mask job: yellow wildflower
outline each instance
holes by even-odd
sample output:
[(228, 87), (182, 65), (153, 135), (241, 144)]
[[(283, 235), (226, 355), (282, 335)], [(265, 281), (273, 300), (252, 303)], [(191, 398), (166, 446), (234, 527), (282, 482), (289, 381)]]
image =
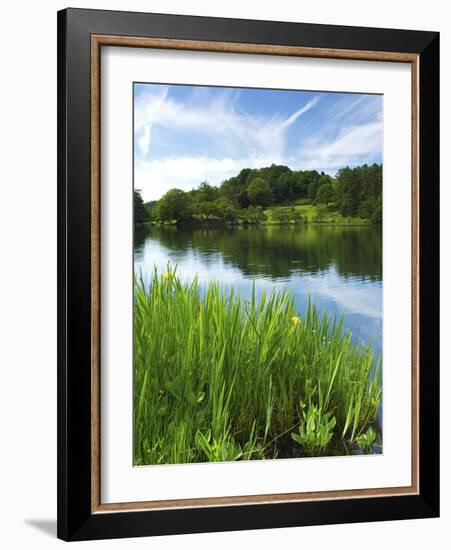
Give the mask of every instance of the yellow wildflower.
[(173, 277), (171, 276), (173, 276), (171, 272), (167, 271), (168, 272), (165, 272), (163, 276), (164, 278), (165, 279), (169, 279)]
[(293, 316), (291, 319), (291, 320), (294, 325), (298, 325), (301, 321), (301, 318), (297, 316)]

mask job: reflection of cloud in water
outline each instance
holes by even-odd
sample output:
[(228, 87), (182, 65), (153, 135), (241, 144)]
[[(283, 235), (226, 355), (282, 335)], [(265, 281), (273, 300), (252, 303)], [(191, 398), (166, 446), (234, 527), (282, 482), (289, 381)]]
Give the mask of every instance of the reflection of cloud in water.
[(353, 281), (351, 278), (347, 279), (345, 285), (336, 273), (331, 276), (328, 274), (315, 277), (307, 276), (302, 278), (302, 284), (307, 284), (311, 290), (312, 297), (317, 294), (332, 300), (350, 312), (358, 313), (365, 316), (380, 319), (382, 318), (382, 283), (363, 283), (360, 281)]

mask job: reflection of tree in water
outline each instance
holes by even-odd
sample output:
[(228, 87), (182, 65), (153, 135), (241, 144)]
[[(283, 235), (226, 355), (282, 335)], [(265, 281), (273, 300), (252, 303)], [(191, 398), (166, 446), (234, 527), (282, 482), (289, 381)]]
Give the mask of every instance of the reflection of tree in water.
[(255, 228), (203, 229), (154, 228), (135, 231), (135, 252), (137, 254), (147, 238), (155, 238), (173, 253), (181, 257), (190, 250), (200, 253), (205, 261), (212, 260), (220, 253), (225, 261), (237, 267), (247, 276), (264, 276), (274, 278), (287, 277), (296, 272), (311, 274), (319, 273), (333, 266), (342, 277), (357, 277), (375, 281), (382, 280), (382, 239), (380, 227), (334, 226), (309, 225), (294, 227), (280, 226), (271, 226)]

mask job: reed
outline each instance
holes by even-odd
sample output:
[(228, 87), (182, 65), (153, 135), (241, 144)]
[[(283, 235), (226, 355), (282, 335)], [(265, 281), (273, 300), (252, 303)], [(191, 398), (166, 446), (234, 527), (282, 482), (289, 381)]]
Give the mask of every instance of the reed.
[(250, 300), (244, 300), (231, 289), (223, 290), (215, 282), (201, 289), (197, 279), (183, 284), (175, 270), (160, 274), (155, 270), (148, 289), (141, 280), (135, 279), (134, 297), (134, 461), (136, 465), (258, 459), (342, 454), (360, 446), (367, 452), (374, 452), (373, 433), (377, 432), (377, 417), (382, 393), (380, 362), (376, 364), (370, 347), (356, 347), (342, 327), (343, 320), (319, 314), (315, 306), (308, 303), (306, 315), (301, 318), (296, 310), (292, 293), (275, 290), (256, 298), (255, 285)]

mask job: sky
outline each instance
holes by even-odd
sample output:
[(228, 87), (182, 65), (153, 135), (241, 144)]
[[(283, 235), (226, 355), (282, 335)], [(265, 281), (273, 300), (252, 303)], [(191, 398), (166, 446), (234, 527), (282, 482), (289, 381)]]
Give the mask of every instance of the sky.
[(192, 86), (182, 85), (136, 84), (134, 86), (134, 187), (141, 190), (144, 201), (157, 200), (172, 187), (187, 191), (206, 181), (213, 185), (218, 185), (244, 168), (260, 168), (274, 163), (286, 165), (295, 170), (319, 170), (334, 176), (341, 167), (382, 162), (383, 136), (383, 96), (349, 93)]

